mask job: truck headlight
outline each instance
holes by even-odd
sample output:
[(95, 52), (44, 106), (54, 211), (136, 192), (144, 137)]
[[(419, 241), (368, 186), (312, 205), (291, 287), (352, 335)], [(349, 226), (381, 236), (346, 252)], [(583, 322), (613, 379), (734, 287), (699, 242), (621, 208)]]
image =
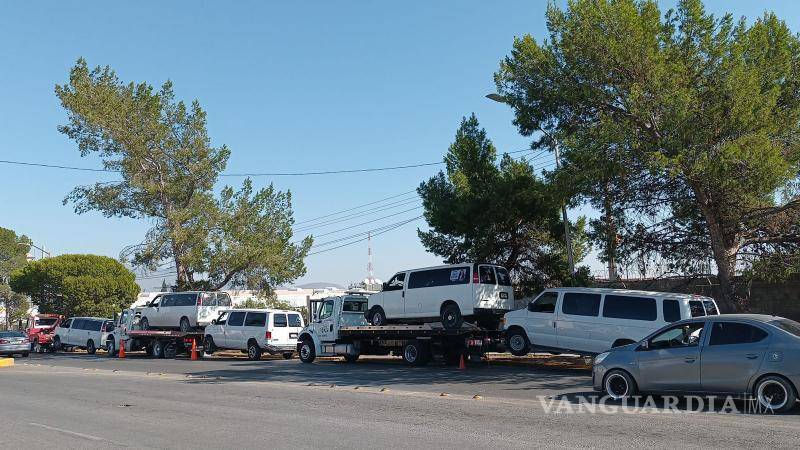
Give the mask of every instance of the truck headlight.
[(597, 364), (601, 364), (610, 354), (610, 352), (603, 352), (595, 357), (594, 362), (595, 366)]

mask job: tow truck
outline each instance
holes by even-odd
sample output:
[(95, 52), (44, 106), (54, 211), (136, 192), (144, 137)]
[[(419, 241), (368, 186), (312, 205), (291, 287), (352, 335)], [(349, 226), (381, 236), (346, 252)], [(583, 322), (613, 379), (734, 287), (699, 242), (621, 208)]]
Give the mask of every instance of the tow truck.
[(464, 357), (470, 360), (479, 360), (486, 352), (501, 351), (503, 344), (501, 331), (482, 329), (474, 325), (465, 323), (460, 329), (446, 329), (439, 323), (412, 325), (395, 325), (373, 326), (366, 321), (367, 297), (363, 295), (344, 295), (316, 300), (307, 300), (309, 319), (308, 324), (301, 332), (298, 338), (298, 353), (302, 362), (311, 363), (318, 357), (343, 356), (346, 362), (356, 362), (361, 355), (400, 355), (407, 364), (421, 366), (438, 357), (451, 364), (460, 362)]
[(188, 353), (194, 343), (198, 357), (203, 354), (202, 347), (203, 331), (192, 331), (188, 332), (157, 330), (142, 330), (139, 322), (141, 317), (141, 308), (124, 309), (121, 314), (115, 317), (113, 330), (109, 331), (104, 343), (108, 357), (116, 357), (120, 347), (124, 345), (125, 352), (144, 351), (148, 357), (161, 358), (173, 358), (180, 354)]
[(52, 350), (52, 344), (55, 328), (64, 320), (64, 316), (56, 314), (35, 314), (28, 317), (25, 321), (19, 320), (19, 329), (25, 332), (31, 344), (31, 350), (36, 353), (41, 353)]

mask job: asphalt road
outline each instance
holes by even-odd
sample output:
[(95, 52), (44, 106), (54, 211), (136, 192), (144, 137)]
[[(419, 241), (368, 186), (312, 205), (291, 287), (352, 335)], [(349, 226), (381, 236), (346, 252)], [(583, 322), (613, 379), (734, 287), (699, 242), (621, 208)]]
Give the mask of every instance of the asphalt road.
[(760, 447), (796, 447), (800, 423), (799, 415), (776, 416), (744, 414), (669, 412), (661, 405), (632, 413), (614, 405), (581, 411), (577, 408), (590, 394), (590, 376), (585, 370), (561, 368), (556, 364), (536, 363), (517, 366), (498, 364), (471, 366), (465, 371), (443, 366), (410, 368), (388, 360), (366, 360), (353, 365), (338, 361), (321, 361), (308, 366), (296, 360), (249, 361), (238, 358), (216, 358), (199, 361), (132, 358), (120, 361), (82, 354), (59, 354), (17, 359), (17, 366), (0, 370), (0, 421), (3, 431), (0, 447), (12, 448), (57, 446), (61, 448), (112, 447), (153, 448), (355, 448), (398, 447), (406, 448), (549, 447)]

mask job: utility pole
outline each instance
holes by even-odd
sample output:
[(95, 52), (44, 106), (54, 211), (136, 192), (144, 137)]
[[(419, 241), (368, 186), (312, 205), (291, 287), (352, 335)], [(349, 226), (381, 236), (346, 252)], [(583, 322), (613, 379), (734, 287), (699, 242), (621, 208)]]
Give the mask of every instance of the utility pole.
[(28, 243), (23, 243), (21, 242), (17, 244), (23, 246), (27, 245), (30, 247), (37, 249), (41, 251), (41, 257), (42, 259), (45, 257), (45, 253), (49, 258), (51, 256), (50, 252), (45, 250), (43, 247), (39, 247), (37, 246), (32, 242)]
[[(562, 210), (562, 219), (564, 223), (565, 231), (565, 239), (566, 249), (569, 271), (571, 275), (574, 274), (574, 260), (571, 235), (566, 206), (566, 202), (562, 202), (561, 208)], [(550, 140), (554, 150), (555, 160), (557, 169), (561, 169), (560, 150), (558, 140), (543, 128), (539, 127), (539, 130)], [(484, 96), (489, 99), (501, 103), (509, 104), (508, 100), (503, 96), (495, 93), (491, 93)]]

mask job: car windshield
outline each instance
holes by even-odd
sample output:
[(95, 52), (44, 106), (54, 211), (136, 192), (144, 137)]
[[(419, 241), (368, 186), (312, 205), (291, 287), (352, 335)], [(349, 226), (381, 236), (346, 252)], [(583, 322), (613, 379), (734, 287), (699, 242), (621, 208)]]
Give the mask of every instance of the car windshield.
[(771, 324), (795, 336), (800, 337), (800, 323), (792, 320), (786, 319), (780, 319), (769, 322)]
[(35, 321), (34, 327), (40, 328), (53, 326), (56, 322), (58, 318), (36, 318)]
[(22, 333), (13, 331), (7, 331), (3, 332), (0, 332), (0, 338), (7, 338), (20, 337), (24, 337), (26, 336)]

